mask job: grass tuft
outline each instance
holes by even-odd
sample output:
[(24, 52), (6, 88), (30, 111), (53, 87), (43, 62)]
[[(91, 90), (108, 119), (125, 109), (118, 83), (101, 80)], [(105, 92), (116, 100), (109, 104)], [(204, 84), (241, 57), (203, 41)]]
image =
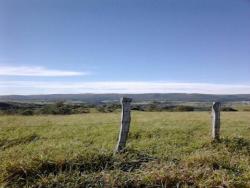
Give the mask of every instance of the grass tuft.
[(15, 139), (12, 139), (0, 140), (0, 149), (3, 150), (4, 150), (11, 147), (17, 146), (21, 144), (26, 144), (37, 141), (39, 138), (40, 137), (36, 134), (33, 134), (28, 136)]

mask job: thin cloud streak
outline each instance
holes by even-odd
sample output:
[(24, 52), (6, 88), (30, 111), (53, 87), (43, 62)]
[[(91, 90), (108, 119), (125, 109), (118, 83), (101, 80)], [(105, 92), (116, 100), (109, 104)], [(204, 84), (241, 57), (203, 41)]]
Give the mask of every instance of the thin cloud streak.
[(51, 70), (43, 67), (37, 66), (12, 66), (0, 65), (0, 76), (33, 76), (48, 77), (52, 77), (71, 76), (77, 76), (90, 74), (87, 72), (67, 71), (61, 70)]
[(183, 83), (161, 82), (44, 82), (22, 81), (0, 81), (0, 95), (23, 94), (23, 95), (36, 94), (68, 94), (91, 93), (132, 93), (130, 94), (137, 93), (192, 93), (215, 94), (250, 94), (250, 85), (239, 85), (219, 84), (197, 83)]

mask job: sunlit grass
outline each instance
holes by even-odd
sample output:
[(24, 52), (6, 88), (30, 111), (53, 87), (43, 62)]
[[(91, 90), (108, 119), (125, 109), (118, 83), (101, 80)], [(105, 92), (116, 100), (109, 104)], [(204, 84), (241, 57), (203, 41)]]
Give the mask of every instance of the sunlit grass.
[(28, 185), (45, 186), (53, 185), (61, 187), (81, 185), (104, 186), (140, 186), (144, 185), (161, 186), (194, 186), (213, 186), (250, 187), (250, 112), (228, 112), (222, 113), (222, 123), (221, 134), (222, 138), (220, 143), (212, 143), (210, 134), (211, 124), (210, 112), (133, 112), (130, 133), (127, 145), (128, 151), (120, 155), (113, 155), (117, 140), (120, 123), (120, 112), (116, 113), (94, 113), (78, 115), (60, 116), (0, 116), (0, 179), (2, 185), (16, 187)]

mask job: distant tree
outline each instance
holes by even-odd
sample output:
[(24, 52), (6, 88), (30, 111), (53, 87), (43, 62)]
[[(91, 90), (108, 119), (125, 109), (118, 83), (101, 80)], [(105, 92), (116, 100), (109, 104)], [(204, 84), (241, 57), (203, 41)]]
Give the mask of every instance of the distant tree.
[(62, 102), (57, 102), (55, 105), (55, 114), (60, 114), (64, 115), (71, 114), (71, 110), (72, 110), (70, 106), (71, 105), (67, 105)]

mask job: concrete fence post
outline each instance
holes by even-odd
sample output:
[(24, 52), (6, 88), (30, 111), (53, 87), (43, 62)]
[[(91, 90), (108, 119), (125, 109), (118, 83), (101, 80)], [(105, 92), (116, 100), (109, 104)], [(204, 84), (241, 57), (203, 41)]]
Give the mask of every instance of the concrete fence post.
[(128, 135), (130, 126), (131, 116), (131, 105), (132, 99), (130, 98), (122, 98), (121, 101), (122, 109), (121, 120), (121, 124), (119, 136), (118, 143), (116, 148), (116, 152), (122, 152), (125, 148)]
[(220, 113), (221, 103), (219, 102), (214, 102), (212, 108), (212, 137), (213, 141), (218, 141), (220, 138)]

